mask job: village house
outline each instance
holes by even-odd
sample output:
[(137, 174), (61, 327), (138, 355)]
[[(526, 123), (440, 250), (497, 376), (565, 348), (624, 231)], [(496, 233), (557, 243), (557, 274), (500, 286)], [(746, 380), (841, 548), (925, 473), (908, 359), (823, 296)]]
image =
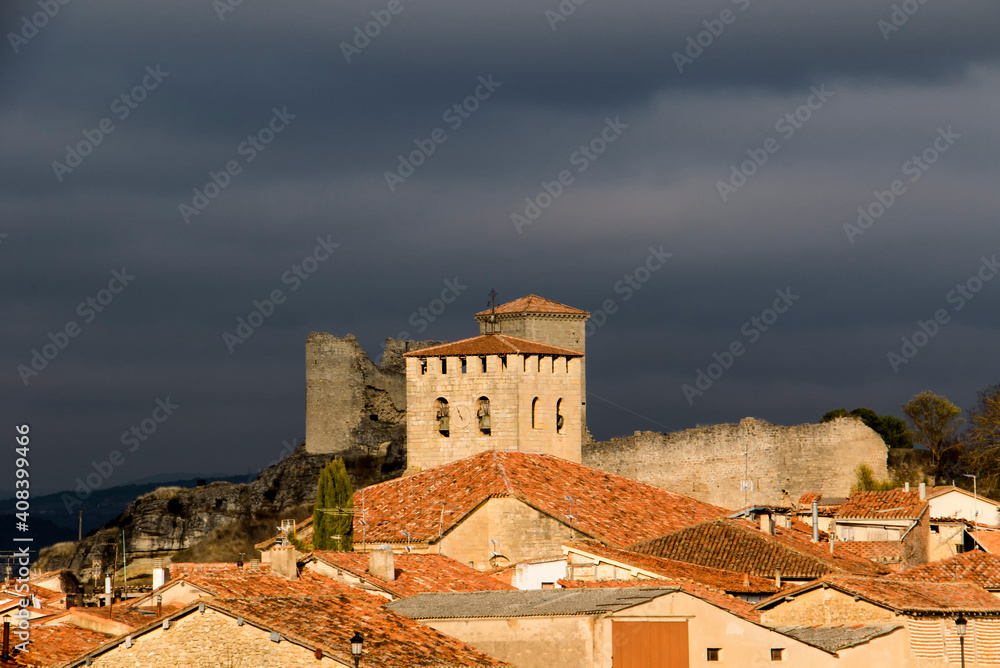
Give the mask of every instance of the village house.
[(929, 502), (932, 521), (936, 519), (953, 518), (962, 519), (972, 523), (994, 528), (1000, 527), (1000, 503), (964, 489), (951, 485), (933, 487), (926, 490), (926, 498)]
[(775, 627), (786, 625), (854, 625), (891, 624), (904, 626), (902, 647), (892, 654), (888, 663), (875, 665), (941, 668), (959, 666), (961, 645), (956, 620), (961, 618), (967, 621), (964, 638), (966, 665), (970, 668), (1000, 665), (1000, 599), (972, 582), (934, 582), (836, 575), (824, 578), (781, 593), (757, 606), (763, 623)]
[(563, 542), (589, 538), (620, 547), (726, 514), (726, 510), (655, 487), (545, 454), (501, 451), (488, 451), (425, 471), (364, 488), (354, 495), (354, 549), (361, 551), (386, 543), (396, 551), (440, 553), (480, 570), (490, 570), (506, 564), (560, 554)]
[[(890, 657), (900, 643), (893, 637), (901, 625), (862, 625), (858, 627), (809, 629), (795, 626), (790, 633), (772, 629), (747, 616), (736, 614), (727, 606), (747, 604), (724, 594), (700, 596), (676, 586), (640, 587), (586, 586), (553, 590), (451, 594), (423, 594), (391, 603), (389, 607), (521, 668), (551, 668), (562, 665), (577, 668), (614, 668), (636, 666), (652, 668), (687, 668), (691, 666), (737, 665), (752, 668), (782, 662), (797, 666), (849, 666), (853, 667), (892, 666)], [(885, 637), (889, 642), (876, 643), (872, 640)], [(852, 648), (857, 654), (845, 660)]]

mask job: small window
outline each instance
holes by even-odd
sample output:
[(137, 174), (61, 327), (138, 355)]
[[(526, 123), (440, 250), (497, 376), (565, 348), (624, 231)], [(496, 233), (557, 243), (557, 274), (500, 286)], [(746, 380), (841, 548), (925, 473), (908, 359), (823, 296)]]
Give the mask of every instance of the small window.
[(501, 369), (506, 371), (507, 367), (507, 356), (505, 355), (500, 355)]
[(467, 371), (467, 361), (465, 357), (459, 359), (461, 359), (461, 373), (466, 375)]
[(481, 363), (482, 373), (486, 373), (487, 371), (487, 357), (485, 356), (480, 356)]
[(557, 359), (554, 355), (551, 360), (552, 362), (551, 372), (554, 373), (556, 372), (556, 363)]
[(556, 427), (557, 433), (561, 433), (564, 423), (564, 418), (561, 412), (561, 408), (562, 400), (561, 398), (557, 400), (556, 409)]
[(721, 648), (707, 648), (706, 660), (712, 662), (716, 662), (720, 661)]
[(543, 357), (539, 354), (537, 361), (537, 371), (540, 373), (542, 370), (542, 365)]
[(533, 429), (537, 427), (537, 405), (539, 400), (537, 397), (532, 400), (531, 409), (531, 425)]
[(783, 661), (783, 654), (784, 648), (771, 648), (771, 661)]
[(443, 374), (447, 374), (447, 358), (443, 357), (441, 359), (441, 373)]
[(425, 375), (427, 372), (427, 359), (425, 358), (421, 358), (420, 361), (420, 371), (421, 375)]
[(442, 436), (447, 437), (450, 435), (450, 410), (447, 400), (443, 398), (438, 398), (435, 403), (435, 412), (437, 429)]
[(542, 582), (541, 585), (541, 589), (555, 589), (555, 583), (553, 582)]

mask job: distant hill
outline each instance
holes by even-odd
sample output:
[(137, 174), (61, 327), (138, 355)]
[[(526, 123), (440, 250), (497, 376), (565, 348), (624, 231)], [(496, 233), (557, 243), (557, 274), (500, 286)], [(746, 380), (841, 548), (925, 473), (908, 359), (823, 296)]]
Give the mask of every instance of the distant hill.
[[(0, 500), (0, 545), (11, 545), (14, 535), (34, 537), (33, 548), (39, 549), (60, 541), (77, 539), (78, 529), (78, 512), (83, 510), (83, 535), (103, 526), (120, 515), (136, 498), (161, 487), (194, 488), (199, 480), (243, 483), (247, 481), (247, 475), (210, 477), (200, 476), (180, 479), (169, 476), (154, 476), (143, 482), (96, 490), (88, 498), (81, 500), (70, 490), (31, 498), (29, 530), (26, 534), (15, 530), (14, 499)], [(72, 508), (67, 511), (67, 504)]]

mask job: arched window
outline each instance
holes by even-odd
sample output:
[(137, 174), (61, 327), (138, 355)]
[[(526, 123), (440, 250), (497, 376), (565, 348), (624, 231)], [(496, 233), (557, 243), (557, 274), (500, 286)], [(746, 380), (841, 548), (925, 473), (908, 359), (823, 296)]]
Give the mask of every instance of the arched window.
[(537, 397), (532, 400), (531, 409), (531, 425), (533, 429), (537, 427), (538, 422), (537, 415), (537, 407), (539, 399)]
[(563, 427), (564, 423), (564, 418), (561, 412), (561, 406), (562, 400), (561, 398), (557, 400), (556, 409), (556, 427), (557, 433), (560, 433)]
[(447, 400), (443, 398), (438, 398), (435, 402), (435, 412), (437, 428), (441, 435), (447, 437), (450, 435), (450, 412)]
[(491, 435), (491, 426), (490, 403), (488, 397), (482, 396), (478, 398), (477, 407), (477, 416), (479, 423), (480, 432), (484, 435)]

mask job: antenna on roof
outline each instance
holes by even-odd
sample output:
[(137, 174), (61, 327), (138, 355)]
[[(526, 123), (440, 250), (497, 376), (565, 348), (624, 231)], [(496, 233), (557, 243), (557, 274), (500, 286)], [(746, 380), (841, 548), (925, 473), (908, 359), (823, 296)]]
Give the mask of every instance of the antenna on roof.
[(490, 290), (487, 306), (490, 310), (490, 315), (487, 317), (485, 331), (486, 334), (496, 334), (500, 333), (500, 323), (496, 313), (496, 299), (498, 295), (494, 288)]
[(411, 552), (410, 539), (410, 533), (405, 531), (401, 531), (401, 533), (405, 535), (407, 538), (407, 542), (406, 549), (407, 553)]

